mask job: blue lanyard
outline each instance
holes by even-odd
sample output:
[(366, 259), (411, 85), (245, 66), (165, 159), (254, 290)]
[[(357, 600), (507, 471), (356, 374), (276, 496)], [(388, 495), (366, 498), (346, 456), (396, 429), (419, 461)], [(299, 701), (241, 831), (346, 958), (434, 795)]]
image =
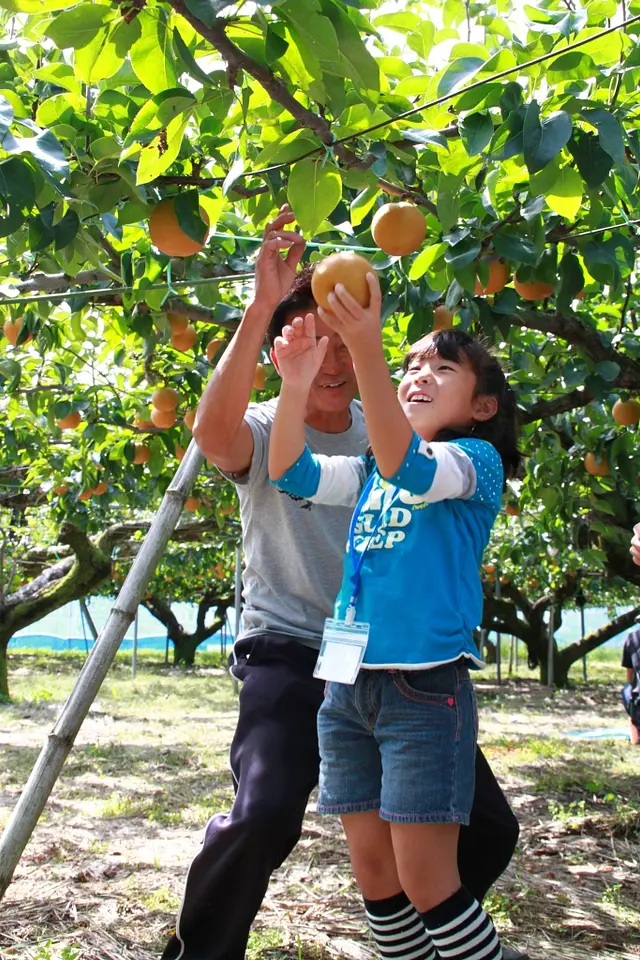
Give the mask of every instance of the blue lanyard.
[(369, 478), (362, 492), (350, 523), (348, 546), (353, 572), (350, 577), (352, 591), (345, 615), (345, 622), (349, 624), (354, 622), (356, 610), (356, 603), (361, 583), (361, 572), (367, 551), (378, 530), (383, 517), (397, 498), (398, 493), (396, 492), (384, 509), (381, 502), (381, 509), (373, 528), (361, 552), (355, 551), (355, 529), (361, 513), (361, 508), (366, 502), (375, 482), (375, 470)]

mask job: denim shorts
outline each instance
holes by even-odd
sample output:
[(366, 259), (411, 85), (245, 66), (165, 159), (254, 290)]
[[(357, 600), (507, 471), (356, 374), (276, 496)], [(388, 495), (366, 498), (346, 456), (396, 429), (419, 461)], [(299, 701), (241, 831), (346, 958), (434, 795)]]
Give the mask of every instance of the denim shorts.
[(474, 793), (475, 756), (477, 740), (477, 715), (474, 691), (464, 658), (455, 662), (421, 670), (361, 670), (353, 686), (331, 681), (319, 712), (318, 727), (321, 762), (317, 811), (326, 814), (345, 814), (377, 810), (381, 818), (393, 822), (416, 823), (423, 822), (468, 824)]

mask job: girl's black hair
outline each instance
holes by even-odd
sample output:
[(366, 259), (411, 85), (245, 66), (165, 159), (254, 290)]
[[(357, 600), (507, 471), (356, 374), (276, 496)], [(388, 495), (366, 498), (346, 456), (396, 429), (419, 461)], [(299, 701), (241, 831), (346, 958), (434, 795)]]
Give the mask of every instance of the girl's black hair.
[(518, 413), (515, 395), (508, 383), (500, 364), (483, 341), (473, 337), (458, 328), (447, 328), (428, 335), (413, 345), (403, 361), (403, 372), (407, 371), (410, 364), (417, 359), (427, 359), (436, 353), (444, 359), (456, 363), (468, 363), (476, 376), (476, 395), (495, 396), (498, 402), (497, 414), (485, 421), (477, 421), (466, 432), (447, 428), (440, 431), (434, 439), (438, 441), (453, 440), (471, 436), (491, 443), (496, 449), (502, 460), (505, 480), (515, 476), (522, 458), (518, 445)]
[(311, 280), (316, 264), (307, 264), (298, 272), (288, 293), (280, 302), (273, 313), (267, 332), (267, 338), (270, 346), (273, 347), (275, 338), (281, 335), (283, 327), (292, 316), (300, 316), (311, 309), (315, 309), (316, 304), (311, 287)]

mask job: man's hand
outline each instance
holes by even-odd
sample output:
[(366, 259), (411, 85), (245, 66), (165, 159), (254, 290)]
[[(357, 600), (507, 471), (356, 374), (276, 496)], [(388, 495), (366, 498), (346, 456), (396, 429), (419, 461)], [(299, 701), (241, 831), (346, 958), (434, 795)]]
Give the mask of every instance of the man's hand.
[[(280, 301), (289, 291), (295, 277), (298, 265), (305, 248), (304, 238), (298, 233), (284, 228), (295, 221), (295, 217), (289, 206), (285, 204), (276, 219), (268, 223), (265, 229), (263, 241), (255, 263), (255, 301), (272, 312)], [(288, 250), (287, 255), (283, 259), (281, 250)]]
[(370, 294), (370, 301), (367, 309), (361, 306), (342, 284), (337, 284), (332, 293), (328, 297), (330, 309), (318, 308), (318, 314), (343, 340), (352, 355), (356, 355), (360, 347), (382, 346), (381, 329), (381, 293), (377, 275), (369, 271), (367, 278)]
[(304, 319), (300, 317), (294, 319), (291, 325), (285, 325), (281, 336), (274, 339), (274, 350), (278, 368), (283, 380), (283, 386), (306, 395), (319, 371), (325, 356), (328, 344), (328, 337), (316, 338), (314, 314), (309, 313)]
[(633, 529), (634, 535), (631, 541), (631, 546), (630, 550), (632, 558), (635, 564), (640, 566), (640, 523), (635, 525)]

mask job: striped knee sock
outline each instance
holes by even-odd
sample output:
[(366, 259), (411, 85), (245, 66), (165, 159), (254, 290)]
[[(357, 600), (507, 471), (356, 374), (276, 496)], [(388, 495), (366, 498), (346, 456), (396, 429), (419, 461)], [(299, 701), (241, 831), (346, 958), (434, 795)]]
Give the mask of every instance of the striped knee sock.
[(491, 919), (476, 900), (465, 888), (461, 887), (457, 892), (435, 907), (421, 914), (424, 924), (434, 943), (438, 957), (442, 960), (502, 960), (502, 948)]
[(381, 960), (436, 960), (436, 953), (432, 942), (424, 927), (423, 921), (403, 891), (396, 895), (380, 900), (364, 900), (367, 917), (373, 937), (378, 948)]

